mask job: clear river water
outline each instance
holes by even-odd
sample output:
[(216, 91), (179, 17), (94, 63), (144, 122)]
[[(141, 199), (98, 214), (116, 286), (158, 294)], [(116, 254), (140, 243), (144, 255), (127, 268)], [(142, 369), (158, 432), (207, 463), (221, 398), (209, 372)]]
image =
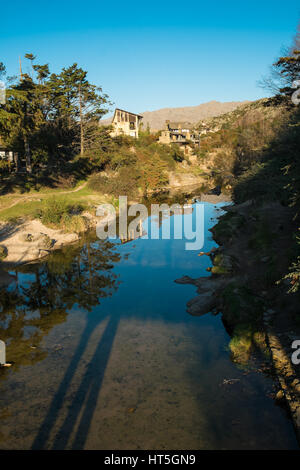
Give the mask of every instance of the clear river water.
[[(232, 361), (228, 345), (230, 338), (219, 315), (190, 316), (186, 311), (186, 302), (197, 294), (194, 285), (177, 285), (174, 280), (185, 275), (192, 277), (209, 276), (206, 268), (211, 265), (210, 257), (197, 257), (198, 252), (185, 250), (185, 240), (153, 240), (142, 238), (123, 244), (118, 240), (102, 241), (89, 234), (78, 243), (53, 253), (46, 260), (21, 266), (9, 273), (14, 277), (8, 287), (0, 292), (0, 338), (7, 343), (7, 360), (13, 362), (12, 368), (0, 370), (0, 449), (269, 449), (298, 449), (292, 423), (285, 410), (276, 405), (272, 397), (274, 379), (270, 374), (251, 368), (243, 368)], [(209, 251), (215, 244), (208, 229), (215, 224), (221, 206), (205, 203), (205, 245), (202, 251)]]

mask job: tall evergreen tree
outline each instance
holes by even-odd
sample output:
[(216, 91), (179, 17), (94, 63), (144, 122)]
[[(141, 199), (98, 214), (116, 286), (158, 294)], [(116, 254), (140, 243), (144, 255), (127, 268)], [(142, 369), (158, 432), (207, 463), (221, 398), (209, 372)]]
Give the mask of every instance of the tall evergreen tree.
[[(59, 74), (50, 73), (48, 64), (41, 65), (32, 63), (36, 57), (32, 54), (26, 54), (25, 58), (31, 61), (33, 73), (31, 77), (23, 72), (20, 80), (11, 85), (7, 91), (7, 101), (5, 105), (0, 105), (0, 133), (8, 147), (25, 157), (27, 171), (32, 171), (32, 164), (36, 165), (43, 164), (51, 165), (62, 164), (72, 157), (80, 150), (81, 156), (85, 152), (86, 144), (98, 134), (99, 120), (106, 111), (105, 107), (108, 103), (108, 97), (103, 93), (101, 88), (90, 83), (87, 78), (87, 73), (75, 63), (71, 66), (63, 69)], [(0, 62), (0, 75), (5, 73), (5, 66)]]

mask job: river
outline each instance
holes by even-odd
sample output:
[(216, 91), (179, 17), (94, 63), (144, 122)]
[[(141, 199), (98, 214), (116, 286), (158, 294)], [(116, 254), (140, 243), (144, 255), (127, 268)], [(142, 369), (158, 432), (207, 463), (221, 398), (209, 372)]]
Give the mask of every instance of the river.
[[(270, 373), (258, 371), (253, 367), (242, 367), (232, 361), (228, 347), (230, 338), (219, 315), (208, 314), (201, 317), (193, 317), (186, 313), (186, 302), (196, 295), (195, 286), (175, 284), (174, 280), (185, 275), (192, 277), (209, 276), (206, 268), (212, 264), (208, 256), (197, 257), (198, 252), (185, 250), (186, 240), (153, 240), (142, 238), (123, 244), (118, 240), (102, 241), (90, 234), (79, 243), (55, 252), (42, 262), (25, 265), (11, 272), (15, 280), (1, 292), (0, 337), (7, 342), (7, 360), (13, 362), (12, 368), (0, 370), (0, 449), (268, 449), (298, 449), (292, 423), (284, 409), (276, 405), (272, 396), (274, 379)], [(216, 223), (216, 218), (220, 213), (219, 205), (205, 203), (205, 245), (202, 251), (209, 251), (215, 244), (208, 229)]]

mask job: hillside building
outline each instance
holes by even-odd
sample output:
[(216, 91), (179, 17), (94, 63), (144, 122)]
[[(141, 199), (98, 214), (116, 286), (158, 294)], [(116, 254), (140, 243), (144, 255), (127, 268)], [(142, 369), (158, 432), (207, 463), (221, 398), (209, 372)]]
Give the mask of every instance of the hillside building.
[(171, 122), (167, 119), (165, 129), (161, 132), (161, 136), (159, 138), (159, 142), (166, 144), (177, 143), (175, 144), (185, 145), (190, 143), (199, 144), (199, 137), (200, 137), (198, 132), (194, 130), (192, 124), (187, 122)]
[(127, 135), (136, 138), (138, 138), (139, 133), (139, 129), (143, 116), (130, 112), (116, 108), (113, 118), (112, 122), (113, 130), (111, 134), (112, 136), (123, 135)]

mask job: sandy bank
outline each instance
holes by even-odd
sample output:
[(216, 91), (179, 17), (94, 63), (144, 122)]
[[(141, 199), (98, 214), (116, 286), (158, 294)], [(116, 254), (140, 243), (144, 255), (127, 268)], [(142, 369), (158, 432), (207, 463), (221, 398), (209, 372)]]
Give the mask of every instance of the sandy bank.
[(57, 230), (51, 229), (42, 224), (39, 220), (29, 220), (17, 225), (13, 224), (6, 224), (2, 223), (0, 227), (0, 244), (6, 247), (8, 252), (7, 256), (3, 261), (3, 265), (8, 264), (18, 264), (28, 262), (39, 259), (49, 254), (53, 250), (60, 248), (65, 245), (76, 242), (80, 237), (74, 233), (66, 233), (61, 230)]

